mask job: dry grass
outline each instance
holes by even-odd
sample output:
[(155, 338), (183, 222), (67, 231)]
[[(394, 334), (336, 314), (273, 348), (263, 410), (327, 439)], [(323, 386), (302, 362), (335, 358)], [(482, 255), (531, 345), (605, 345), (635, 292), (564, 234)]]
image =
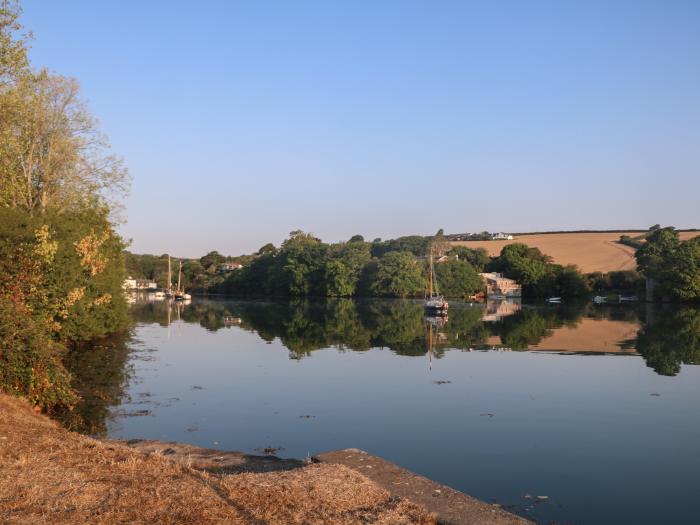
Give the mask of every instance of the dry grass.
[[(577, 265), (582, 272), (586, 273), (599, 271), (604, 272), (635, 269), (634, 249), (628, 246), (617, 243), (621, 235), (639, 236), (639, 232), (627, 232), (621, 231), (609, 233), (563, 233), (541, 234), (519, 236), (511, 241), (456, 241), (451, 244), (465, 246), (471, 248), (485, 248), (492, 257), (498, 255), (504, 246), (518, 242), (540, 249), (543, 253), (552, 257), (555, 263), (566, 265), (571, 264)], [(684, 240), (697, 236), (699, 232), (680, 232), (680, 238)]]
[(420, 508), (403, 500), (396, 499), (363, 476), (345, 467), (327, 464), (311, 465), (290, 471), (258, 474), (212, 475), (172, 462), (161, 456), (144, 454), (119, 445), (100, 442), (65, 430), (44, 416), (35, 414), (26, 402), (0, 394), (0, 514), (3, 523), (61, 524), (66, 523), (180, 523), (191, 524), (210, 523), (311, 524), (334, 523), (428, 524), (435, 521)]

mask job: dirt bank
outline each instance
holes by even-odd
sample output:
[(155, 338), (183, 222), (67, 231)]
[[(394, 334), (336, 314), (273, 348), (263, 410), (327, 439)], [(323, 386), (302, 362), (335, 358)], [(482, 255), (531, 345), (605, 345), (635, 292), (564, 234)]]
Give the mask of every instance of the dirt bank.
[(168, 458), (168, 454), (142, 452), (117, 443), (102, 442), (67, 431), (43, 415), (36, 414), (26, 402), (0, 394), (0, 515), (3, 523), (61, 524), (66, 523), (133, 523), (328, 524), (380, 523), (384, 524), (435, 523), (425, 510), (403, 499), (395, 497), (364, 476), (345, 466), (332, 464), (283, 463), (281, 470), (274, 468), (273, 461), (262, 461), (262, 469), (223, 469), (219, 472), (206, 472)]

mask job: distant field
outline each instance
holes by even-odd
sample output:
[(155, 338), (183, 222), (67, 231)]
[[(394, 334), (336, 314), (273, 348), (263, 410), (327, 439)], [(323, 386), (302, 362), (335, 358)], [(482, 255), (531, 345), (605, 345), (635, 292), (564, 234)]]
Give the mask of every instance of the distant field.
[[(481, 247), (486, 249), (491, 256), (498, 255), (504, 246), (518, 242), (540, 249), (543, 253), (552, 257), (557, 264), (576, 264), (583, 273), (599, 271), (604, 272), (635, 269), (634, 249), (616, 242), (622, 235), (638, 236), (639, 232), (618, 231), (620, 232), (590, 233), (566, 233), (536, 234), (519, 236), (511, 241), (452, 241), (452, 245), (474, 248)], [(684, 240), (700, 235), (700, 232), (681, 232), (680, 237)]]

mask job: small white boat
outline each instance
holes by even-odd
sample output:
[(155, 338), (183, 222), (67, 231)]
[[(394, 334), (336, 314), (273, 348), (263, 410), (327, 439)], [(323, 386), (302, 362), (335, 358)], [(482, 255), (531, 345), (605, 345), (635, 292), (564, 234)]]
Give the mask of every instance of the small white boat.
[(603, 296), (596, 296), (593, 298), (593, 302), (596, 304), (602, 304), (607, 303), (607, 298)]
[(433, 248), (431, 245), (429, 264), (429, 276), (427, 293), (425, 297), (424, 308), (427, 314), (435, 316), (446, 316), (450, 304), (445, 300), (443, 296), (438, 293), (437, 288), (437, 284), (434, 280)]
[(561, 297), (551, 297), (546, 299), (546, 302), (550, 304), (559, 304), (562, 302)]

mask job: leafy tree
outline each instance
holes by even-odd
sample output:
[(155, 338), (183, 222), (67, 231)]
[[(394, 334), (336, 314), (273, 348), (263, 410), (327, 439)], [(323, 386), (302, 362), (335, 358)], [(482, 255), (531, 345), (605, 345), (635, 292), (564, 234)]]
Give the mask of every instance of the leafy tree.
[(272, 254), (276, 253), (277, 249), (272, 243), (267, 243), (258, 250), (257, 255), (261, 255)]
[(352, 243), (355, 242), (364, 242), (364, 238), (362, 235), (356, 234), (351, 237), (348, 242)]
[(700, 241), (698, 237), (685, 241), (680, 241), (678, 234), (673, 228), (659, 228), (651, 231), (647, 237), (645, 243), (636, 251), (636, 257), (639, 269), (649, 281), (655, 285), (654, 289), (656, 298), (680, 301), (700, 301)]
[(483, 281), (472, 265), (468, 261), (451, 258), (444, 262), (435, 265), (435, 272), (439, 290), (444, 295), (450, 297), (468, 297), (484, 289), (484, 285)]
[(425, 277), (421, 267), (410, 252), (389, 252), (378, 261), (376, 279), (371, 286), (372, 291), (376, 296), (404, 297), (417, 296), (425, 290)]
[(464, 260), (471, 264), (477, 272), (483, 272), (486, 266), (491, 262), (491, 258), (488, 254), (487, 250), (483, 248), (477, 248), (473, 249), (462, 246), (458, 246), (453, 248), (449, 251), (449, 255), (457, 255), (460, 260)]
[(584, 276), (578, 271), (577, 267), (572, 265), (563, 266), (555, 265), (555, 285), (556, 293), (564, 297), (579, 297), (588, 294), (590, 290), (588, 283)]

